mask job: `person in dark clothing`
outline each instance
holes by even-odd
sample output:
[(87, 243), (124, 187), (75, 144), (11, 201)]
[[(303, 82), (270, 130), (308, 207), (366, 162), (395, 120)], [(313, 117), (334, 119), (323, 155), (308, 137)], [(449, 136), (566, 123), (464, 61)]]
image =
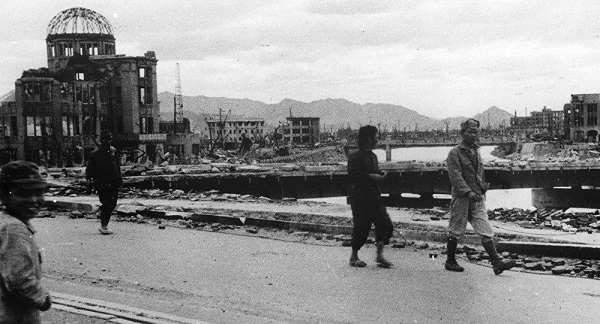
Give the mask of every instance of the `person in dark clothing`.
[(455, 256), (458, 241), (464, 236), (467, 222), (471, 224), (476, 233), (480, 235), (482, 244), (489, 256), (493, 266), (493, 271), (497, 275), (515, 266), (515, 262), (511, 260), (504, 260), (498, 254), (493, 240), (494, 232), (489, 222), (485, 204), (488, 185), (485, 181), (484, 168), (477, 143), (478, 139), (480, 123), (474, 119), (469, 119), (462, 123), (460, 132), (462, 139), (460, 144), (450, 150), (447, 160), (447, 166), (450, 182), (452, 186), (451, 192), (452, 196), (450, 211), (447, 248), (447, 260), (444, 265), (446, 270), (457, 272), (461, 272), (465, 269), (457, 263)]
[(101, 143), (99, 148), (92, 152), (86, 168), (86, 177), (91, 180), (98, 194), (101, 205), (100, 209), (101, 213), (101, 226), (99, 230), (104, 235), (112, 234), (113, 232), (107, 228), (112, 212), (116, 206), (117, 202), (119, 189), (122, 184), (122, 179), (119, 160), (117, 150), (111, 145), (112, 139), (112, 134), (108, 131), (103, 131), (101, 137)]
[(242, 138), (240, 146), (238, 153), (241, 156), (248, 152), (252, 146), (253, 145), (253, 141), (249, 138), (247, 136), (245, 133), (242, 133)]
[(349, 263), (352, 267), (365, 267), (366, 263), (358, 257), (358, 252), (367, 239), (373, 223), (375, 227), (377, 254), (375, 260), (378, 266), (388, 268), (394, 264), (384, 258), (383, 253), (384, 246), (388, 244), (393, 232), (393, 226), (389, 215), (381, 200), (381, 195), (377, 182), (385, 180), (387, 176), (386, 172), (379, 170), (377, 157), (372, 150), (376, 147), (377, 141), (376, 136), (377, 128), (369, 125), (360, 127), (358, 137), (358, 150), (350, 153), (348, 160), (348, 174), (350, 185), (349, 195), (353, 219), (352, 252)]
[(51, 307), (52, 301), (49, 291), (41, 285), (42, 270), (41, 268), (42, 260), (39, 248), (34, 239), (35, 231), (29, 220), (36, 217), (44, 202), (44, 192), (47, 187), (46, 183), (39, 173), (38, 166), (33, 163), (24, 161), (14, 161), (2, 166), (0, 173), (0, 199), (5, 207), (5, 211), (0, 212), (0, 323), (41, 323), (40, 311), (46, 311)]

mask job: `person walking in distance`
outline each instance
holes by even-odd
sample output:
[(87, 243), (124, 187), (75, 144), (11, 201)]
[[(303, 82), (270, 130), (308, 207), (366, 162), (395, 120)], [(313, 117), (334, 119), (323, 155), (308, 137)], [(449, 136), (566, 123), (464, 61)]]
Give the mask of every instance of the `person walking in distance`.
[(238, 152), (239, 156), (244, 156), (251, 148), (253, 144), (253, 141), (249, 138), (247, 137), (246, 133), (242, 133), (242, 137), (240, 146)]
[(0, 323), (41, 323), (40, 311), (46, 311), (51, 307), (52, 301), (48, 290), (41, 285), (42, 259), (39, 249), (33, 237), (35, 231), (29, 220), (36, 217), (44, 202), (44, 192), (46, 188), (46, 183), (40, 175), (37, 165), (24, 161), (14, 161), (2, 166), (0, 173), (0, 199), (6, 208), (0, 214)]
[(118, 154), (116, 148), (111, 146), (112, 140), (112, 134), (106, 130), (101, 133), (101, 143), (99, 148), (92, 152), (86, 168), (86, 177), (92, 181), (93, 185), (97, 192), (101, 204), (100, 211), (101, 226), (99, 230), (102, 234), (106, 235), (114, 233), (108, 227), (112, 212), (116, 206), (117, 202), (119, 189), (123, 183), (122, 179)]
[(477, 234), (481, 236), (481, 242), (489, 256), (493, 266), (493, 271), (497, 275), (515, 266), (515, 262), (511, 260), (504, 260), (498, 255), (493, 239), (494, 233), (488, 218), (485, 201), (488, 186), (485, 180), (483, 164), (479, 150), (478, 141), (480, 122), (474, 119), (469, 119), (461, 124), (460, 132), (462, 139), (460, 144), (451, 149), (447, 158), (447, 165), (450, 183), (452, 187), (451, 192), (452, 197), (450, 210), (449, 231), (447, 246), (447, 260), (445, 264), (445, 269), (450, 271), (461, 272), (465, 269), (457, 263), (455, 255), (458, 242), (465, 234), (467, 222), (470, 222)]
[(377, 131), (376, 127), (368, 125), (360, 128), (358, 134), (358, 150), (350, 153), (347, 166), (350, 185), (349, 195), (353, 219), (352, 251), (349, 264), (354, 267), (364, 267), (368, 265), (358, 257), (358, 252), (367, 240), (372, 224), (375, 224), (376, 244), (377, 252), (375, 260), (378, 266), (386, 268), (393, 266), (391, 262), (384, 258), (383, 253), (384, 246), (388, 244), (393, 232), (393, 226), (389, 215), (381, 200), (381, 195), (377, 182), (385, 180), (387, 173), (379, 170), (377, 157), (372, 150), (376, 147), (377, 141), (376, 137)]

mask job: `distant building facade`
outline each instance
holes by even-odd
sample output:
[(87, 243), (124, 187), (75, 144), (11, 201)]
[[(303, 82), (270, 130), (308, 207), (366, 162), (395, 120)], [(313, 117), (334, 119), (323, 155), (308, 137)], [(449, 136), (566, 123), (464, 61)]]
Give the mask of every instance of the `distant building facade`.
[(565, 134), (570, 139), (576, 142), (597, 142), (600, 129), (598, 118), (598, 107), (600, 100), (600, 94), (572, 94), (570, 102), (564, 105), (565, 127)]
[(264, 119), (255, 117), (237, 116), (206, 115), (204, 118), (204, 125), (201, 125), (201, 134), (204, 134), (209, 140), (214, 141), (218, 140), (227, 143), (237, 144), (241, 143), (242, 138), (242, 134), (246, 134), (248, 138), (254, 141), (259, 141), (265, 136), (267, 127)]
[(551, 137), (560, 137), (564, 135), (564, 111), (562, 110), (555, 111), (548, 108), (545, 105), (541, 111), (531, 111), (531, 117), (533, 118), (535, 126), (540, 130), (540, 134), (545, 132)]
[(173, 120), (166, 120), (168, 121), (161, 120), (159, 124), (159, 132), (162, 133), (180, 133), (184, 134), (187, 133), (191, 133), (191, 126), (190, 122), (188, 118), (183, 118), (182, 122), (178, 122), (174, 123)]
[(518, 138), (525, 139), (525, 138), (542, 137), (554, 138), (563, 137), (564, 133), (565, 120), (563, 111), (554, 111), (544, 106), (541, 111), (532, 111), (530, 116), (526, 116), (520, 117), (516, 115), (510, 119), (510, 126), (507, 131)]
[(283, 142), (287, 144), (289, 143), (300, 144), (313, 144), (319, 141), (320, 135), (320, 117), (293, 117), (291, 116), (286, 118), (287, 124), (283, 125), (282, 128)]

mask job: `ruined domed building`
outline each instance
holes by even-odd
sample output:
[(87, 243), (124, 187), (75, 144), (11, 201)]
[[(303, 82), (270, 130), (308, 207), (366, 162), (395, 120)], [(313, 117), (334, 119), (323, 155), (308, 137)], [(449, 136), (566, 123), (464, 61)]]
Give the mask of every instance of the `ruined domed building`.
[(24, 159), (42, 164), (64, 166), (82, 163), (96, 147), (100, 132), (105, 129), (112, 131), (115, 139), (113, 145), (118, 148), (123, 160), (142, 162), (147, 159), (154, 160), (156, 154), (163, 152), (167, 134), (159, 134), (159, 105), (157, 97), (157, 77), (156, 72), (157, 60), (154, 52), (148, 51), (142, 56), (117, 55), (116, 43), (111, 24), (103, 15), (85, 8), (73, 8), (60, 12), (48, 24), (46, 43), (48, 68), (26, 70), (15, 84), (14, 98), (3, 98), (0, 113), (3, 134), (0, 138), (0, 162), (17, 159)]

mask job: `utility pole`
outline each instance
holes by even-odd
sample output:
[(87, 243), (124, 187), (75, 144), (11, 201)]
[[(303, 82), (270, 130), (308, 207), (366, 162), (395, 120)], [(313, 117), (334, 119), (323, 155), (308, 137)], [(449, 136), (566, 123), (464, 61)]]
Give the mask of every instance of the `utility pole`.
[(178, 123), (183, 124), (183, 108), (182, 97), (181, 84), (180, 71), (179, 62), (176, 65), (176, 82), (175, 86), (174, 107), (174, 119), (173, 124), (174, 122), (173, 134), (177, 133), (177, 127)]
[(219, 133), (218, 138), (221, 139), (223, 138), (223, 133), (224, 123), (222, 119), (222, 110), (223, 109), (219, 108)]

